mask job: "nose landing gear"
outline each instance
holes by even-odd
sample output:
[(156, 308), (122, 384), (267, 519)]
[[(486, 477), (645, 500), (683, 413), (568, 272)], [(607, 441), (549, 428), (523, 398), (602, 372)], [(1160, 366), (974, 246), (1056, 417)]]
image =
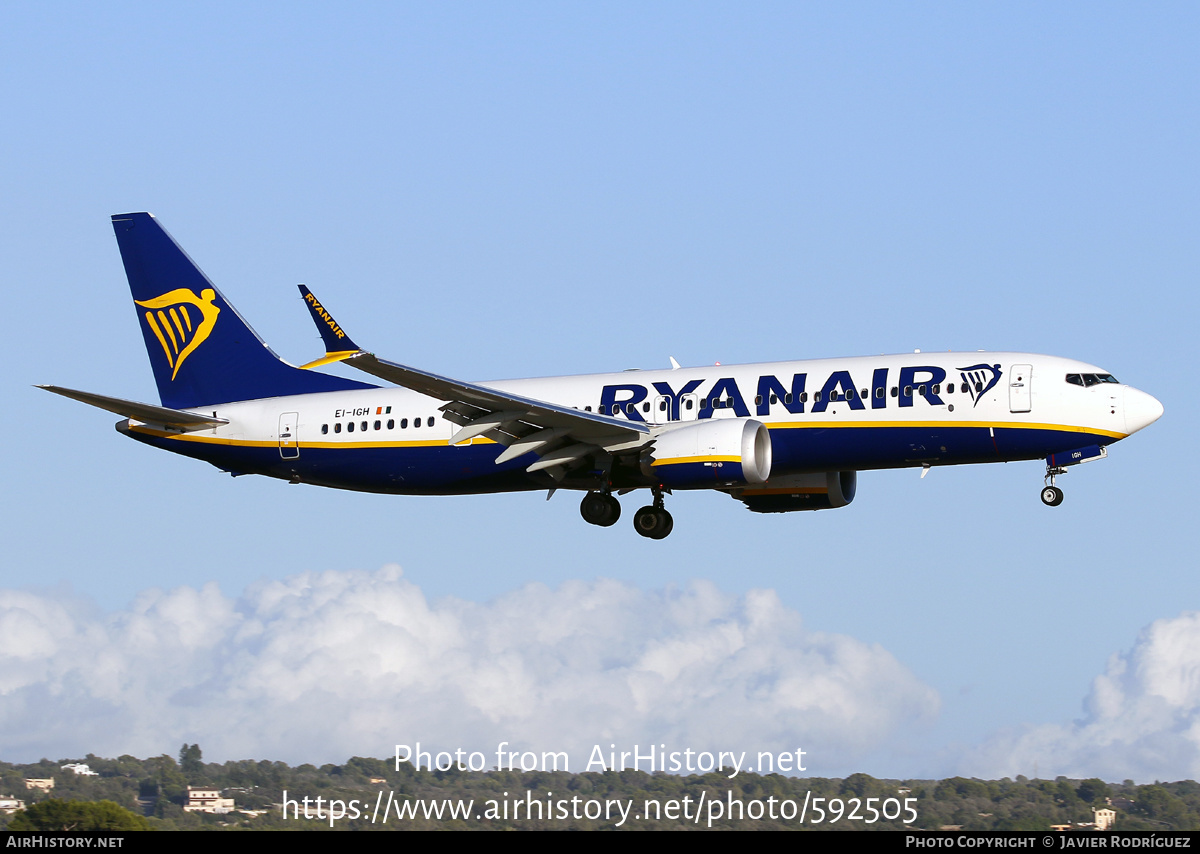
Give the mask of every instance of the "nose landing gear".
[(1055, 485), (1055, 477), (1066, 472), (1066, 468), (1055, 466), (1048, 466), (1046, 471), (1045, 480), (1045, 484), (1041, 492), (1041, 501), (1048, 506), (1054, 507), (1058, 506), (1063, 502), (1064, 494), (1062, 490)]

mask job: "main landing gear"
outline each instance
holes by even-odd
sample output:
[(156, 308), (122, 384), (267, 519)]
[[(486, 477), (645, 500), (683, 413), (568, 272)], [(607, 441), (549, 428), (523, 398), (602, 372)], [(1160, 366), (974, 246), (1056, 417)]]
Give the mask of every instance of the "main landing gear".
[(619, 519), (621, 512), (621, 507), (618, 501), (610, 493), (588, 492), (584, 497), (580, 506), (581, 516), (590, 524), (605, 527), (612, 526)]
[[(639, 509), (634, 516), (634, 529), (642, 536), (653, 539), (662, 539), (669, 535), (673, 528), (673, 518), (665, 509), (661, 490), (655, 487), (653, 504)], [(621, 510), (619, 502), (610, 493), (589, 492), (582, 499), (580, 509), (582, 517), (590, 524), (606, 527), (613, 525), (620, 518)]]
[(664, 509), (661, 489), (654, 488), (653, 493), (654, 497), (652, 505), (639, 509), (634, 516), (634, 527), (638, 534), (651, 539), (662, 539), (669, 535), (673, 529), (673, 517)]
[(1055, 477), (1066, 472), (1066, 468), (1060, 467), (1048, 466), (1046, 471), (1045, 480), (1045, 484), (1041, 492), (1041, 501), (1048, 506), (1055, 507), (1060, 505), (1064, 498), (1064, 494), (1062, 490), (1055, 485)]

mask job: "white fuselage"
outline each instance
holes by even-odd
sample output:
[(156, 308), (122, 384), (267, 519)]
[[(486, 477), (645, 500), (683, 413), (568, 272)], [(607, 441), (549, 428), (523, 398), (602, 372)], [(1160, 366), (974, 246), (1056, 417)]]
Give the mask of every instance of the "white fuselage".
[[(652, 426), (654, 435), (705, 419), (754, 419), (767, 425), (775, 451), (771, 480), (799, 473), (1032, 459), (1082, 446), (1105, 446), (1143, 428), (1161, 415), (1162, 407), (1152, 396), (1116, 381), (1097, 366), (1063, 358), (1025, 353), (923, 353), (498, 381), (480, 384), (507, 393)], [(194, 409), (229, 421), (210, 430), (176, 434), (130, 422), (134, 436), (227, 468), (352, 489), (417, 493), (495, 491), (544, 487), (544, 480), (526, 475), (524, 464), (493, 465), (502, 448), (481, 436), (453, 446), (447, 444), (459, 427), (442, 416), (443, 402), (399, 387), (277, 397)]]

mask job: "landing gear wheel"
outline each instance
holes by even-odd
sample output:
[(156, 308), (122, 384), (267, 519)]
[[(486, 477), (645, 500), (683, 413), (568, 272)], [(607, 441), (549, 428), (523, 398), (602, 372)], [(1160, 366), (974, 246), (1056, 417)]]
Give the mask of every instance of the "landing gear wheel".
[(580, 510), (583, 519), (591, 524), (604, 527), (612, 526), (620, 518), (621, 508), (619, 502), (613, 496), (595, 492), (588, 492), (581, 501)]
[(634, 527), (638, 534), (651, 539), (662, 539), (669, 535), (673, 528), (673, 519), (666, 509), (651, 506), (647, 506), (638, 510), (634, 518)]
[(1063, 490), (1055, 486), (1045, 486), (1041, 493), (1041, 501), (1048, 506), (1057, 506), (1061, 504), (1064, 498)]

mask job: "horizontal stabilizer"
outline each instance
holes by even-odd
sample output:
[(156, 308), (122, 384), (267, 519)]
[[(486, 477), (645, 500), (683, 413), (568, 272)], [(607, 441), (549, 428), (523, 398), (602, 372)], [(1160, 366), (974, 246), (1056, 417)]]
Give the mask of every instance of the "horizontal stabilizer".
[(228, 423), (227, 419), (215, 418), (188, 411), (178, 410), (49, 385), (39, 385), (38, 387), (54, 393), (131, 419), (173, 427), (186, 431), (191, 431), (209, 428)]

